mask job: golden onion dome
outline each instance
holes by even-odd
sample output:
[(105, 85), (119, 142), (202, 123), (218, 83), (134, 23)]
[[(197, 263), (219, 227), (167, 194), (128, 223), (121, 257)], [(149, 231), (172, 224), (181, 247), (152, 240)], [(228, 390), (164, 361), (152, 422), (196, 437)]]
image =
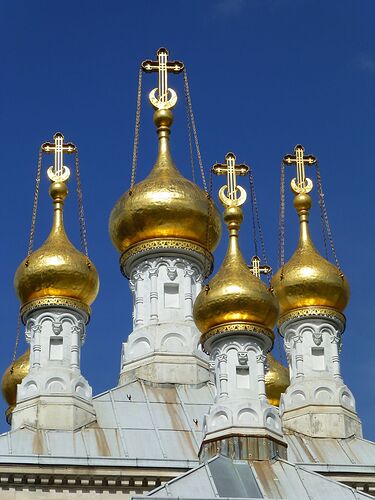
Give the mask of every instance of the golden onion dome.
[(8, 423), (10, 423), (11, 415), (16, 404), (17, 394), (17, 386), (29, 372), (29, 365), (30, 351), (29, 349), (24, 353), (9, 366), (5, 371), (2, 378), (2, 390), (3, 396), (9, 406), (6, 412), (6, 418)]
[(146, 241), (156, 240), (155, 246), (162, 240), (185, 240), (211, 251), (216, 247), (220, 237), (221, 227), (220, 216), (214, 204), (198, 186), (181, 175), (174, 163), (170, 153), (169, 142), (170, 128), (173, 121), (173, 114), (170, 109), (158, 110), (154, 113), (154, 122), (157, 127), (159, 142), (158, 156), (153, 168), (147, 178), (135, 185), (120, 198), (112, 210), (109, 223), (109, 230), (112, 241), (119, 252), (124, 253), (130, 248)]
[(275, 359), (270, 352), (267, 356), (268, 366), (269, 364), (269, 369), (265, 376), (266, 393), (268, 400), (270, 404), (275, 406), (279, 406), (281, 394), (283, 394), (287, 388), (290, 384), (289, 369), (280, 362)]
[(300, 224), (300, 236), (297, 248), (291, 259), (273, 276), (272, 285), (280, 305), (280, 322), (292, 311), (315, 308), (321, 308), (342, 313), (349, 301), (349, 286), (347, 280), (338, 268), (321, 256), (314, 246), (309, 233), (308, 223), (309, 213), (312, 203), (310, 195), (302, 192), (296, 195), (294, 199), (294, 205), (298, 213)]
[(226, 330), (243, 330), (260, 329), (269, 333), (269, 336), (273, 338), (272, 330), (278, 317), (278, 307), (277, 300), (260, 279), (252, 274), (243, 257), (238, 242), (238, 233), (243, 217), (242, 209), (236, 205), (225, 208), (224, 218), (229, 230), (229, 246), (223, 262), (217, 273), (209, 283), (199, 294), (194, 305), (194, 319), (202, 335), (201, 342), (204, 343), (207, 338)]
[(49, 192), (54, 204), (54, 216), (52, 229), (47, 239), (41, 247), (35, 251), (22, 262), (15, 273), (14, 284), (17, 294), (21, 302), (21, 307), (36, 301), (50, 300), (52, 298), (67, 299), (82, 304), (85, 309), (94, 301), (98, 292), (99, 284), (98, 274), (92, 262), (72, 245), (65, 232), (63, 221), (63, 209), (64, 201), (68, 193), (66, 183), (58, 181), (51, 184)]

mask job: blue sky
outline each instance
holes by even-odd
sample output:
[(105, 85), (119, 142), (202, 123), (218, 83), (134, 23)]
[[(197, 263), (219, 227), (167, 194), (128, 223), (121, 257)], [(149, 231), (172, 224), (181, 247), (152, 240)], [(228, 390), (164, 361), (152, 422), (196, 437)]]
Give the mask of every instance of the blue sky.
[[(277, 268), (277, 248), (280, 160), (299, 142), (319, 158), (330, 219), (339, 260), (351, 286), (352, 297), (347, 310), (347, 329), (343, 337), (342, 368), (344, 379), (354, 393), (366, 438), (375, 439), (372, 415), (375, 410), (372, 381), (374, 377), (374, 239), (373, 174), (375, 115), (375, 37), (373, 26), (375, 3), (370, 0), (289, 0), (147, 1), (89, 0), (57, 2), (0, 1), (1, 78), (0, 83), (0, 154), (1, 174), (0, 315), (2, 322), (0, 369), (4, 370), (11, 360), (16, 330), (18, 302), (13, 289), (13, 274), (26, 253), (39, 145), (59, 130), (79, 146), (90, 255), (100, 274), (101, 284), (82, 354), (82, 370), (97, 394), (116, 385), (119, 372), (121, 345), (131, 330), (131, 297), (126, 280), (120, 274), (117, 254), (108, 237), (108, 218), (115, 201), (129, 187), (139, 62), (154, 56), (157, 47), (168, 46), (172, 57), (186, 62), (202, 154), (206, 169), (232, 149), (239, 160), (252, 164), (268, 254), (272, 267)], [(156, 138), (147, 94), (156, 84), (156, 75), (145, 75), (137, 180), (147, 175), (156, 156)], [(181, 171), (189, 178), (190, 170), (182, 76), (169, 80), (179, 95), (172, 138), (173, 156)], [(36, 245), (40, 245), (49, 232), (52, 212), (47, 190), (46, 168), (50, 165), (50, 157), (44, 163), (37, 228)], [(80, 244), (73, 181), (66, 209), (66, 228), (73, 243)], [(296, 246), (298, 228), (290, 193), (287, 188), (287, 258)], [(252, 256), (250, 211), (247, 204), (241, 239), (243, 251), (247, 258)], [(317, 246), (322, 249), (318, 206), (315, 202), (312, 213), (312, 232)], [(216, 254), (216, 267), (220, 261), (226, 244), (226, 234)], [(0, 430), (5, 431), (8, 425), (0, 417)], [(288, 182), (295, 173), (288, 168)], [(215, 180), (215, 193), (221, 185)], [(20, 353), (26, 348), (22, 340)]]

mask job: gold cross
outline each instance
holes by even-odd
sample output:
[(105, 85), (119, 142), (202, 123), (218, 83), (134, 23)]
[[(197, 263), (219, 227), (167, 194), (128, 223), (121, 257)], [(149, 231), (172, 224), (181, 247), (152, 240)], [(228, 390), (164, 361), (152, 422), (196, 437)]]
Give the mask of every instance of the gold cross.
[(272, 271), (272, 269), (269, 265), (260, 266), (261, 259), (256, 255), (252, 257), (251, 264), (249, 268), (253, 275), (259, 278), (260, 278), (261, 274), (269, 275)]
[(241, 206), (246, 200), (246, 191), (242, 187), (237, 185), (237, 175), (242, 176), (246, 175), (250, 168), (245, 164), (236, 165), (236, 157), (233, 153), (229, 152), (225, 155), (226, 163), (222, 164), (216, 163), (212, 168), (212, 172), (218, 175), (227, 174), (227, 184), (220, 189), (219, 193), (219, 197), (223, 204), (227, 206)]
[(294, 155), (288, 154), (284, 156), (283, 161), (285, 164), (290, 165), (295, 164), (297, 168), (297, 177), (291, 180), (291, 185), (292, 189), (296, 194), (301, 193), (306, 193), (310, 192), (313, 186), (312, 180), (305, 176), (305, 164), (312, 165), (318, 161), (314, 155), (304, 155), (304, 147), (299, 144), (294, 147)]
[(70, 176), (70, 169), (63, 165), (63, 156), (64, 152), (68, 154), (74, 154), (77, 150), (76, 146), (72, 143), (64, 143), (64, 137), (62, 133), (58, 132), (54, 136), (54, 143), (45, 142), (41, 145), (43, 152), (53, 154), (54, 152), (55, 158), (54, 166), (49, 167), (47, 172), (48, 176), (52, 182), (62, 181), (63, 182), (67, 180)]
[[(143, 61), (141, 65), (144, 72), (158, 72), (159, 79), (158, 80), (158, 89), (154, 89), (150, 92), (149, 97), (151, 103), (155, 109), (170, 109), (174, 107), (177, 101), (177, 95), (175, 91), (168, 87), (168, 71), (177, 74), (183, 71), (184, 67), (183, 63), (179, 61), (168, 61), (169, 51), (165, 48), (159, 48), (157, 52), (157, 61), (147, 60)], [(156, 98), (156, 92), (158, 92), (158, 96)]]

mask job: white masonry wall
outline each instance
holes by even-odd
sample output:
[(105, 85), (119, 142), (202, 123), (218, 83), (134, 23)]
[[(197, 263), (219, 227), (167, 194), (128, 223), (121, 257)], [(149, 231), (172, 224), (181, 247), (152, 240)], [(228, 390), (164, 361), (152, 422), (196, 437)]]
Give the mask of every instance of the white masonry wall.
[(26, 339), (30, 344), (30, 371), (18, 386), (17, 395), (17, 404), (12, 417), (12, 431), (27, 424), (32, 427), (48, 429), (75, 429), (96, 419), (92, 403), (92, 390), (86, 379), (82, 375), (80, 369), (80, 351), (85, 337), (87, 317), (78, 311), (67, 307), (49, 307), (35, 310), (30, 313), (26, 322)]
[(339, 356), (341, 345), (341, 338), (344, 326), (337, 318), (319, 317), (292, 319), (282, 325), (281, 332), (284, 336), (284, 341), (290, 372), (291, 383), (281, 399), (280, 408), (285, 429), (303, 433), (307, 435), (319, 437), (348, 437), (352, 435), (362, 436), (361, 424), (356, 413), (355, 400), (353, 395), (341, 377)]
[(269, 404), (266, 394), (265, 382), (266, 358), (265, 354), (271, 347), (271, 340), (264, 341), (257, 333), (245, 332), (212, 337), (210, 358), (215, 375), (217, 393), (214, 403), (205, 419), (203, 432), (206, 440), (233, 435), (269, 436), (273, 437), (279, 441), (283, 441), (281, 429), (281, 422), (277, 408)]
[(203, 263), (191, 254), (171, 253), (166, 254), (161, 252), (147, 255), (135, 262), (130, 271), (130, 286), (133, 296), (133, 330), (122, 348), (120, 383), (125, 382), (136, 376), (155, 382), (184, 383), (200, 383), (206, 381), (209, 377), (207, 356), (198, 348), (199, 332), (193, 320), (193, 303), (201, 289), (203, 278)]

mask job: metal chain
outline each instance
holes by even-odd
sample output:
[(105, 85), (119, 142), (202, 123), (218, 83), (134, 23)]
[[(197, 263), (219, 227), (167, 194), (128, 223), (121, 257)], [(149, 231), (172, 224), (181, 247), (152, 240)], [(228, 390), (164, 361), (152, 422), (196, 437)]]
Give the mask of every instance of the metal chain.
[(188, 95), (186, 89), (186, 85), (184, 85), (185, 102), (186, 114), (188, 133), (189, 150), (191, 166), (192, 178), (193, 182), (196, 183), (195, 172), (195, 165), (193, 151), (192, 138), (191, 123), (189, 109), (188, 99)]
[[(209, 191), (206, 193), (208, 202), (208, 207), (206, 235), (206, 247), (209, 252), (211, 244), (211, 233), (210, 229), (211, 229), (212, 216), (213, 202), (212, 198), (213, 180), (212, 170), (210, 170), (209, 179)], [(211, 268), (209, 259), (207, 259), (206, 264), (204, 275), (204, 279), (207, 279), (210, 274)]]
[(255, 213), (253, 190), (252, 176), (251, 171), (251, 167), (249, 167), (249, 178), (250, 190), (249, 188), (250, 194), (251, 207), (252, 215), (251, 219), (252, 221), (253, 240), (255, 256), (256, 255), (258, 255), (258, 249), (257, 234), (256, 230)]
[(184, 87), (191, 126), (193, 133), (195, 144), (198, 160), (199, 165), (204, 189), (207, 194), (208, 192), (205, 174), (201, 154), (199, 144), (194, 115), (192, 106), (190, 93), (187, 73), (186, 66), (183, 73), (184, 75)]
[[(40, 147), (38, 156), (37, 171), (35, 188), (33, 205), (32, 218), (28, 245), (27, 256), (25, 263), (26, 267), (28, 264), (28, 258), (32, 254), (33, 250), (35, 236), (35, 232), (37, 212), (38, 206), (39, 192), (41, 177), (41, 171), (43, 152), (42, 148)], [(21, 315), (19, 311), (17, 322), (15, 344), (13, 352), (10, 372), (13, 374), (14, 366), (16, 359), (20, 336), (21, 324)]]
[(79, 164), (79, 155), (78, 148), (76, 148), (75, 160), (76, 172), (76, 185), (78, 205), (79, 228), (80, 230), (80, 241), (81, 251), (88, 259), (88, 253), (87, 234), (83, 202), (83, 197), (81, 185), (80, 169)]
[(35, 190), (34, 197), (32, 216), (28, 248), (27, 255), (27, 258), (32, 254), (35, 236), (35, 230), (37, 213), (38, 205), (39, 192), (41, 176), (41, 172), (42, 158), (43, 153), (42, 148), (40, 148), (38, 158), (37, 170)]
[(321, 217), (323, 221), (328, 238), (333, 256), (335, 261), (336, 266), (341, 274), (342, 272), (341, 268), (335, 249), (332, 234), (329, 222), (328, 215), (325, 203), (325, 198), (322, 183), (320, 171), (319, 166), (317, 161), (316, 164), (316, 170), (317, 182), (319, 198), (319, 203), (321, 211)]
[(137, 162), (138, 156), (139, 135), (140, 131), (141, 104), (142, 88), (142, 79), (143, 71), (141, 66), (139, 72), (137, 98), (136, 116), (135, 125), (134, 139), (133, 150), (132, 165), (131, 174), (130, 193), (133, 188), (135, 183)]
[(20, 337), (21, 323), (21, 316), (20, 311), (18, 315), (16, 334), (16, 337), (15, 344), (13, 352), (11, 367), (10, 372), (12, 374), (14, 370), (14, 366), (16, 359), (19, 342)]
[[(262, 260), (265, 265), (268, 265), (268, 261), (266, 251), (264, 239), (263, 232), (260, 220), (259, 210), (257, 202), (253, 173), (251, 167), (249, 167), (249, 178), (251, 198), (253, 226), (254, 236), (255, 234), (255, 239), (254, 243), (256, 256), (258, 253), (258, 241), (259, 239), (261, 250), (261, 254)], [(270, 286), (271, 280), (271, 274), (267, 274), (266, 279)], [(256, 229), (254, 226), (256, 223)]]
[[(323, 198), (320, 194), (321, 190), (320, 190), (319, 186), (321, 183), (319, 179), (317, 182), (318, 186), (318, 190), (319, 200), (318, 199), (320, 213), (321, 225), (322, 234), (324, 246), (325, 258), (328, 259), (328, 252), (327, 239), (326, 228), (323, 210)], [(316, 176), (317, 174), (317, 179), (319, 178), (320, 180), (320, 174), (319, 176), (317, 171)]]
[[(280, 200), (279, 223), (279, 234), (278, 257), (278, 264), (279, 268), (283, 267), (285, 263), (285, 165), (283, 161), (281, 164), (280, 193)], [(281, 273), (282, 276), (282, 270)]]

